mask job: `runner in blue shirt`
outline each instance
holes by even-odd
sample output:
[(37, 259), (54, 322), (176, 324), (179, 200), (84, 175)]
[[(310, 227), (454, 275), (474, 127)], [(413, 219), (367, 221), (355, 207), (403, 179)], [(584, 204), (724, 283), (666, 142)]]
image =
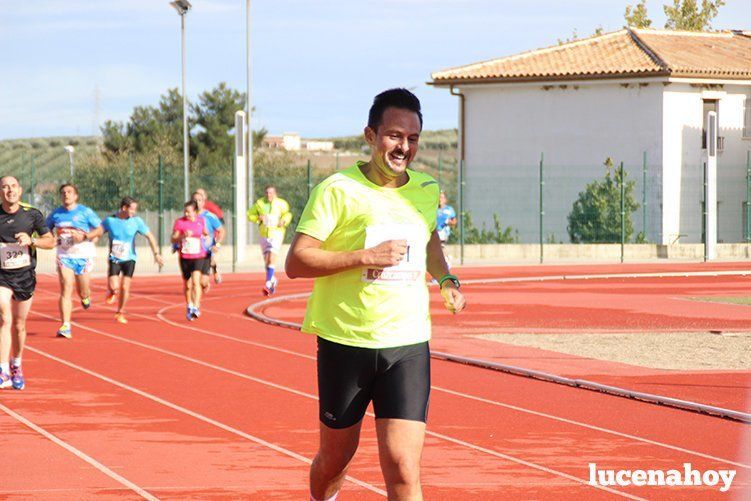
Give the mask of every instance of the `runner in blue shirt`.
[(119, 293), (119, 301), (115, 319), (118, 323), (127, 324), (127, 320), (125, 316), (125, 305), (129, 297), (130, 285), (135, 268), (137, 258), (135, 240), (137, 233), (145, 236), (148, 241), (156, 263), (161, 267), (163, 263), (156, 240), (141, 217), (136, 216), (138, 203), (134, 198), (127, 196), (121, 200), (119, 211), (115, 214), (106, 217), (102, 225), (110, 240), (109, 248), (108, 289), (106, 304), (115, 304)]
[[(225, 230), (223, 225), (217, 216), (211, 212), (205, 209), (206, 198), (203, 190), (198, 190), (192, 194), (192, 199), (197, 203), (199, 210), (199, 215), (204, 219), (208, 237), (204, 238), (204, 247), (208, 253), (202, 271), (201, 285), (204, 293), (208, 292), (210, 287), (209, 280), (209, 276), (212, 266), (216, 268), (216, 253), (218, 252), (225, 237)], [(219, 283), (220, 279), (216, 280), (218, 275), (215, 275), (216, 282)]]
[(457, 216), (453, 207), (447, 204), (447, 198), (445, 192), (441, 191), (439, 197), (439, 206), (437, 212), (437, 218), (436, 229), (442, 244), (445, 245), (447, 242), (451, 233), (451, 229), (457, 225)]
[(79, 195), (76, 185), (65, 183), (59, 189), (62, 205), (48, 216), (46, 224), (57, 238), (57, 266), (61, 289), (59, 305), (62, 323), (57, 332), (58, 337), (72, 338), (70, 323), (71, 319), (73, 282), (76, 282), (83, 309), (90, 309), (91, 303), (90, 279), (89, 274), (94, 265), (95, 249), (93, 240), (101, 236), (103, 231), (100, 218), (88, 207), (78, 204)]

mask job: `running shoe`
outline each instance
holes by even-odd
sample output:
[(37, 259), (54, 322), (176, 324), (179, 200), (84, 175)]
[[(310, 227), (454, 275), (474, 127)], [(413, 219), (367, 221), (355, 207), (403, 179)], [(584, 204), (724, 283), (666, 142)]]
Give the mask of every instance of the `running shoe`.
[(68, 339), (72, 338), (72, 336), (71, 327), (69, 323), (63, 323), (57, 331), (57, 336), (59, 337), (63, 337)]
[(117, 313), (116, 313), (114, 317), (116, 321), (117, 322), (121, 324), (127, 324), (128, 322), (127, 318), (125, 317), (124, 313), (119, 312)]
[(24, 389), (25, 385), (25, 379), (21, 367), (12, 365), (11, 364), (10, 368), (12, 387), (16, 390), (20, 390)]
[(194, 307), (192, 311), (192, 314), (194, 318), (198, 319), (201, 315), (200, 309), (198, 307)]
[(90, 297), (86, 297), (88, 298), (81, 298), (81, 304), (84, 309), (87, 310), (91, 307), (91, 301)]
[(8, 374), (4, 373), (0, 373), (0, 389), (2, 389), (11, 388), (13, 383), (12, 384), (11, 376)]
[(106, 297), (105, 302), (107, 305), (114, 305), (117, 299), (117, 294), (113, 292), (108, 292), (108, 293)]
[(214, 277), (214, 281), (216, 285), (221, 284), (222, 280), (222, 276), (218, 271), (216, 266), (212, 267)]
[(275, 277), (270, 280), (265, 282), (265, 285), (263, 291), (266, 296), (274, 295), (277, 284), (278, 283), (276, 278)]
[(194, 319), (193, 313), (194, 309), (195, 308), (191, 306), (187, 306), (186, 311), (186, 317), (188, 321), (193, 321)]

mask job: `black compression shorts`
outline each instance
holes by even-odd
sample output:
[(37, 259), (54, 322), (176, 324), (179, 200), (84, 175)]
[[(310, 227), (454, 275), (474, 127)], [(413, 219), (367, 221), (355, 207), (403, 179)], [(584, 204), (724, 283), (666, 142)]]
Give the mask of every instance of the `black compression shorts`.
[(0, 287), (5, 287), (13, 290), (13, 299), (17, 301), (25, 301), (30, 299), (33, 295), (36, 284), (36, 278), (34, 269), (29, 269), (21, 272), (0, 272)]
[(352, 347), (328, 341), (318, 337), (318, 358), (319, 418), (327, 427), (340, 429), (354, 425), (362, 419), (371, 400), (375, 411), (376, 419), (389, 418), (426, 422), (430, 389), (430, 352), (428, 342), (394, 348), (374, 349)]
[(117, 276), (121, 273), (127, 277), (132, 277), (135, 270), (136, 260), (128, 260), (119, 262), (109, 261), (108, 276)]
[(203, 272), (204, 267), (206, 267), (208, 261), (206, 258), (192, 259), (185, 259), (181, 257), (180, 260), (180, 266), (182, 274), (184, 280), (188, 280), (191, 276), (193, 271), (199, 271)]

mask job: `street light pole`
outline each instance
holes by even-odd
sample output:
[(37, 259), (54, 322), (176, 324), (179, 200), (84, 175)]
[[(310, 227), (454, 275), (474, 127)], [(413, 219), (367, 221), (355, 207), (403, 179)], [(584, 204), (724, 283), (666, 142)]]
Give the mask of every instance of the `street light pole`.
[(184, 167), (184, 200), (188, 200), (190, 196), (189, 184), (189, 140), (186, 89), (186, 54), (185, 31), (185, 16), (192, 6), (188, 0), (176, 0), (169, 3), (176, 9), (181, 19), (181, 43), (182, 65), (182, 93), (183, 115), (183, 145)]
[(70, 145), (68, 145), (64, 147), (65, 151), (67, 151), (69, 156), (70, 178), (70, 182), (73, 183), (75, 174), (74, 159), (73, 155), (75, 150), (74, 146)]
[[(247, 172), (247, 189), (248, 205), (254, 203), (253, 149), (253, 140), (251, 122), (252, 99), (251, 88), (251, 0), (246, 0), (246, 85), (246, 110), (247, 124), (246, 131), (247, 135), (246, 146)], [(247, 243), (253, 243), (253, 235), (254, 225), (247, 222)]]

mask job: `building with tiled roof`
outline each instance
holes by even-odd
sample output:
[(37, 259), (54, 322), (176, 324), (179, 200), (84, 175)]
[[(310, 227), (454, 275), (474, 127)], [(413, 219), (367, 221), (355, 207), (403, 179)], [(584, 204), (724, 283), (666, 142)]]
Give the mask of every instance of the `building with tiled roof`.
[[(751, 225), (746, 184), (747, 155), (751, 147), (751, 31), (691, 32), (629, 28), (549, 47), (433, 72), (431, 85), (450, 89), (459, 99), (460, 156), (465, 166), (465, 210), (471, 212), (473, 221), (493, 226), (493, 212), (499, 215), (503, 224), (518, 229), (522, 242), (567, 241), (567, 217), (575, 200), (587, 183), (604, 175), (603, 160), (610, 156), (616, 163), (623, 161), (630, 179), (637, 181), (636, 198), (641, 207), (632, 217), (636, 234), (643, 231), (649, 241), (665, 244), (702, 241), (701, 204), (705, 153), (703, 135), (707, 111), (718, 112), (721, 153), (718, 162), (719, 241), (746, 242)], [(539, 163), (543, 156), (545, 216), (542, 235), (539, 230)]]

